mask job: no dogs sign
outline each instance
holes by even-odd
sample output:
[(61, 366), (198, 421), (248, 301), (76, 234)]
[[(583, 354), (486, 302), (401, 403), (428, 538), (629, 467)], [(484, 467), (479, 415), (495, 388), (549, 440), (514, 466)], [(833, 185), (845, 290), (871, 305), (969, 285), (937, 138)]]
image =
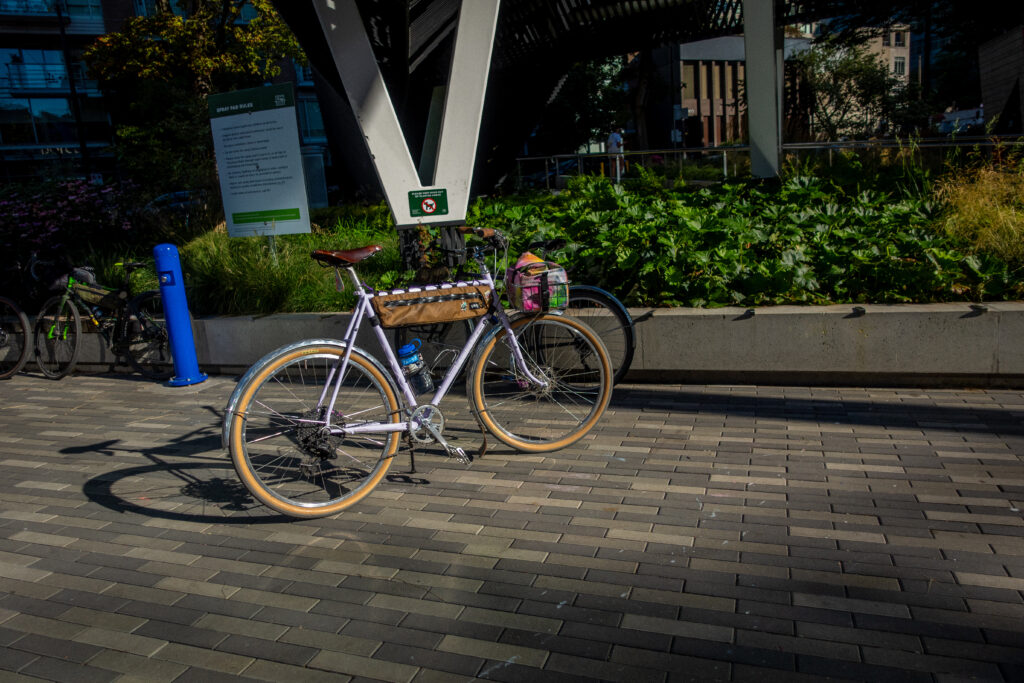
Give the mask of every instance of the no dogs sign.
[(408, 193), (410, 213), (412, 217), (425, 217), (445, 215), (449, 213), (446, 189), (429, 189), (412, 191)]

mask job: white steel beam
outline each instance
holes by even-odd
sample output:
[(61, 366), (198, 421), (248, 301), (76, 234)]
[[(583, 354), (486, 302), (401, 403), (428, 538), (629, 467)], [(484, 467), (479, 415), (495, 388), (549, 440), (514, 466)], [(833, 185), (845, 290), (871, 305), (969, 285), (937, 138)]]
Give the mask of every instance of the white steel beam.
[(773, 177), (778, 175), (781, 155), (781, 80), (782, 74), (781, 57), (781, 37), (775, 26), (774, 5), (773, 0), (743, 0), (746, 90), (748, 99), (748, 124), (751, 154), (751, 170), (754, 177)]
[[(396, 222), (400, 226), (435, 223), (448, 224), (465, 222), (500, 0), (462, 0), (438, 146), (437, 162), (430, 185), (421, 183), (395, 111), (354, 0), (314, 0), (314, 5), (344, 87)], [(443, 191), (447, 197), (447, 213), (413, 216), (410, 192)]]

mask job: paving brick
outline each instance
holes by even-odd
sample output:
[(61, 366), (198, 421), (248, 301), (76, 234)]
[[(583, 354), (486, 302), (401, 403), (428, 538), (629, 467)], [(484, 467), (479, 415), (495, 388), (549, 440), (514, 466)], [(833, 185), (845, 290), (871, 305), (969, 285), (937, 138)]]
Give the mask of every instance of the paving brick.
[(88, 683), (104, 683), (116, 679), (119, 675), (118, 673), (63, 660), (46, 657), (38, 657), (30, 663), (20, 668), (19, 673), (38, 678), (57, 681), (64, 680)]
[(589, 678), (626, 683), (657, 682), (664, 680), (664, 673), (655, 669), (611, 662), (597, 661), (557, 653), (553, 653), (545, 666), (546, 670), (568, 674), (585, 676)]
[(308, 665), (313, 668), (341, 673), (397, 683), (409, 683), (418, 672), (418, 668), (408, 664), (389, 662), (381, 660), (344, 653), (330, 652), (321, 652)]
[(63, 639), (54, 638), (37, 634), (28, 634), (11, 644), (10, 648), (38, 655), (84, 664), (104, 648), (80, 642), (73, 642)]
[(444, 652), (418, 648), (392, 643), (386, 643), (374, 654), (374, 658), (387, 661), (413, 665), (435, 670), (446, 672), (450, 675), (473, 677), (482, 667), (485, 660), (478, 657), (456, 654), (450, 651)]
[[(43, 399), (48, 414), (62, 417), (60, 447), (78, 448), (73, 459), (55, 450), (57, 441), (36, 436), (53, 425), (35, 423), (30, 401), (2, 402), (0, 432), (21, 440), (0, 444), (0, 491), (16, 518), (0, 514), (0, 645), (39, 636), (72, 643), (76, 632), (126, 634), (124, 648), (168, 641), (154, 656), (151, 681), (180, 671), (178, 681), (331, 677), (428, 681), (469, 678), (431, 663), (414, 667), (402, 657), (457, 656), (481, 667), (474, 675), (499, 680), (642, 679), (649, 670), (657, 680), (801, 681), (837, 675), (864, 680), (929, 677), (938, 683), (962, 676), (947, 660), (978, 661), (974, 676), (1012, 681), (1024, 676), (1018, 660), (1024, 560), (1024, 526), (1006, 510), (1024, 502), (1024, 484), (1016, 484), (1024, 394), (1012, 391), (875, 390), (736, 386), (618, 387), (615, 406), (581, 445), (556, 453), (525, 456), (497, 450), (468, 469), (452, 468), (435, 448), (421, 458), (424, 484), (386, 483), (369, 500), (333, 519), (288, 522), (255, 509), (239, 513), (240, 524), (154, 515), (141, 507), (118, 513), (83, 495), (79, 480), (139, 465), (138, 483), (161, 482), (136, 434), (103, 422), (109, 410), (89, 412), (81, 396), (101, 396), (169, 442), (176, 429), (218, 439), (217, 411), (233, 383), (212, 378), (201, 389), (174, 395), (176, 413), (167, 414), (163, 386), (76, 375), (63, 380), (60, 395), (33, 389), (39, 380), (19, 376), (0, 388)], [(451, 637), (545, 653), (544, 668), (478, 655), (438, 653), (438, 645)], [(237, 650), (260, 655), (252, 640), (271, 642), (285, 652), (318, 651), (320, 668), (312, 669), (213, 650), (227, 638)], [(137, 655), (105, 649), (94, 658), (119, 674)], [(276, 631), (253, 636), (231, 622), (210, 629), (210, 620), (227, 619)], [(89, 446), (118, 438), (117, 464)], [(174, 443), (161, 454), (170, 464), (194, 454)], [(18, 666), (52, 658), (13, 650)], [(874, 652), (872, 661), (850, 661), (852, 652)], [(458, 615), (431, 614), (430, 605)]]
[[(106, 650), (90, 660), (89, 666), (125, 674), (129, 679), (150, 681), (154, 683), (170, 682), (175, 680), (188, 669), (187, 665), (158, 660), (122, 652)], [(118, 680), (127, 680), (124, 677)]]
[(253, 679), (278, 683), (282, 681), (301, 681), (311, 683), (344, 683), (350, 680), (350, 677), (328, 672), (322, 672), (307, 668), (302, 668), (271, 661), (260, 660), (255, 662), (244, 671), (245, 679)]
[(158, 659), (183, 664), (200, 669), (235, 675), (239, 674), (243, 671), (253, 662), (253, 658), (175, 643), (169, 643), (154, 656)]
[(302, 667), (320, 651), (315, 648), (292, 644), (279, 642), (247, 636), (230, 635), (215, 646), (217, 650), (252, 657), (256, 659), (265, 659)]

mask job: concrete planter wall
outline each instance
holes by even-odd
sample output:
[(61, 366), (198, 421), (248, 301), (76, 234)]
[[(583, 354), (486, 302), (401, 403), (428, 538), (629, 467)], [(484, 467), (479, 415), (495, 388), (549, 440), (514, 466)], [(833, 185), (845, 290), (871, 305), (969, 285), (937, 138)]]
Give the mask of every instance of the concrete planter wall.
[[(1004, 302), (975, 306), (967, 304), (837, 306), (697, 309), (633, 309), (638, 335), (636, 354), (629, 380), (641, 381), (712, 383), (759, 383), (829, 385), (1024, 386), (1024, 302)], [(341, 338), (350, 317), (346, 314), (281, 314), (266, 316), (221, 317), (195, 320), (195, 338), (200, 367), (207, 372), (237, 373), (268, 352), (291, 341), (315, 337)], [(96, 335), (86, 335), (81, 364), (94, 369), (109, 367), (114, 360), (100, 348)], [(357, 342), (366, 350), (377, 352), (368, 325)]]

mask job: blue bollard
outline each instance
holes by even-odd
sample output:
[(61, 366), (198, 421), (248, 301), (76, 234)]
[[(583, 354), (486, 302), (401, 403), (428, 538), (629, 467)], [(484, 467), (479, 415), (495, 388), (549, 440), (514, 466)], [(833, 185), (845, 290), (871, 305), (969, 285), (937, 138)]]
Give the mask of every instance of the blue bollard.
[(207, 375), (199, 370), (178, 252), (175, 246), (170, 244), (161, 244), (154, 247), (153, 251), (167, 326), (174, 368), (174, 376), (166, 384), (170, 386), (184, 386), (199, 383), (207, 379)]

